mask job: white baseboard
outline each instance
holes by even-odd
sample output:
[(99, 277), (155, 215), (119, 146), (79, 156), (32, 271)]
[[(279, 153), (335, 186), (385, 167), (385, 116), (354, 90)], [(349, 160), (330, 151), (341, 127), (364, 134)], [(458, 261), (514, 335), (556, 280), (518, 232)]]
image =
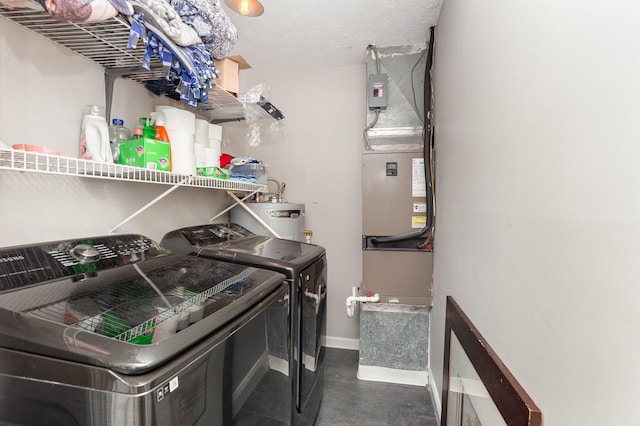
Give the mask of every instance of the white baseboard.
[(362, 380), (401, 384), (419, 386), (427, 386), (428, 382), (428, 373), (425, 371), (419, 371), (395, 369), (384, 367), (360, 365), (358, 367), (357, 378)]
[(289, 376), (289, 364), (288, 360), (283, 359), (270, 355), (268, 357), (268, 364), (270, 369), (277, 371), (285, 375), (285, 376)]
[(428, 382), (432, 400), (432, 404), (437, 418), (440, 419), (441, 417), (441, 404), (442, 402), (439, 395), (437, 386), (435, 382), (432, 370), (430, 364), (427, 369), (428, 377)]
[(322, 342), (323, 346), (327, 347), (340, 349), (359, 350), (359, 339), (344, 338), (327, 336), (322, 336)]

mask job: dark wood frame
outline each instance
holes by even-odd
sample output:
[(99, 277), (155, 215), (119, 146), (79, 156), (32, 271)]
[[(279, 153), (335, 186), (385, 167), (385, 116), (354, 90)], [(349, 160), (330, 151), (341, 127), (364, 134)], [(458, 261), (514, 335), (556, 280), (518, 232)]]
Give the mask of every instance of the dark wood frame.
[(451, 333), (455, 334), (477, 373), (507, 425), (520, 426), (541, 426), (542, 412), (502, 362), (494, 351), (451, 296), (448, 296), (446, 306), (445, 337), (442, 398), (441, 426), (454, 426), (446, 424), (449, 394)]

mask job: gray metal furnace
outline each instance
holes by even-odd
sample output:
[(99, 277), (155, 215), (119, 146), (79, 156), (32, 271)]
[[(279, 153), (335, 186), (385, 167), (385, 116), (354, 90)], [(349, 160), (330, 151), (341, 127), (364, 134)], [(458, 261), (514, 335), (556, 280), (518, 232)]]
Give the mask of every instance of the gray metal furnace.
[(420, 248), (415, 238), (390, 244), (384, 244), (385, 237), (409, 234), (423, 228), (426, 223), (427, 207), (424, 180), (424, 162), (422, 150), (411, 151), (371, 151), (363, 152), (362, 160), (363, 180), (362, 201), (363, 271), (362, 294), (370, 293), (380, 293), (380, 303), (395, 303), (432, 306), (432, 294), (433, 253), (429, 247)]

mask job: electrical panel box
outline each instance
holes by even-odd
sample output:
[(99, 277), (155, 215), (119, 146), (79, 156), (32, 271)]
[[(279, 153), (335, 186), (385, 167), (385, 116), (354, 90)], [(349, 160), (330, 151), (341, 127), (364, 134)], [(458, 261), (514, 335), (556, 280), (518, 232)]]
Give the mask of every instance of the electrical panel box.
[(368, 105), (370, 110), (384, 110), (387, 106), (387, 74), (374, 74), (369, 76), (368, 91)]

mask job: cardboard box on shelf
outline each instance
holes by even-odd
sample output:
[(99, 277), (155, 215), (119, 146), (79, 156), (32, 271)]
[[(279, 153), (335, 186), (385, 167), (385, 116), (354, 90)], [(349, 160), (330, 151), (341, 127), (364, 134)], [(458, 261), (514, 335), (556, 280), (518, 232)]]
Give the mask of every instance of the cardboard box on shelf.
[(171, 171), (170, 154), (170, 143), (160, 141), (148, 138), (139, 138), (120, 143), (120, 164), (131, 166), (167, 171)]
[(228, 58), (221, 60), (215, 60), (215, 66), (221, 76), (216, 80), (217, 84), (225, 90), (238, 95), (239, 89), (239, 64)]
[(251, 68), (251, 67), (245, 59), (240, 55), (235, 55), (231, 56), (228, 56), (227, 58), (237, 63), (238, 63), (239, 67), (240, 70), (247, 69)]

